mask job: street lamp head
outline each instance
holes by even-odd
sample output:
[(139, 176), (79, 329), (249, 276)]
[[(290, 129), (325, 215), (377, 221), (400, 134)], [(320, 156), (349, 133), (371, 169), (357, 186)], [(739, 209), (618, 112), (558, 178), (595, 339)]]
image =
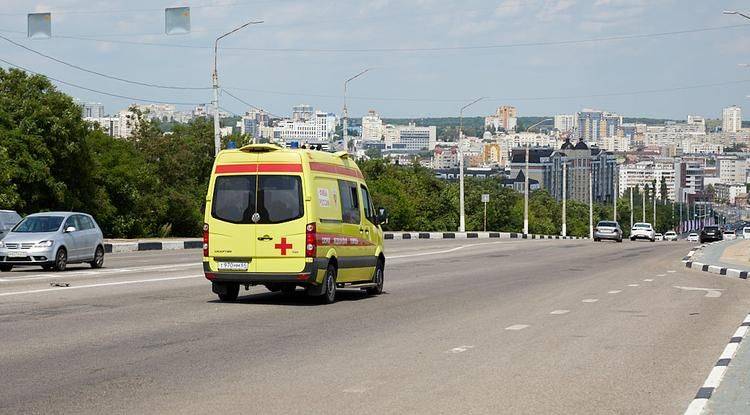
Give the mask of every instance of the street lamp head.
[(734, 15), (738, 14), (738, 11), (730, 10), (725, 10), (724, 9), (723, 14), (730, 15)]

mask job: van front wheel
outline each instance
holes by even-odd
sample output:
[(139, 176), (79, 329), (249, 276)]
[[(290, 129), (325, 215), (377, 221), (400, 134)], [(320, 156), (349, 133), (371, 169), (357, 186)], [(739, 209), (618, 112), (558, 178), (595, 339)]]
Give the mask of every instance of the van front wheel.
[(372, 282), (377, 285), (374, 287), (366, 288), (366, 292), (370, 295), (378, 295), (382, 294), (383, 290), (384, 282), (384, 266), (383, 261), (379, 260), (376, 267)]

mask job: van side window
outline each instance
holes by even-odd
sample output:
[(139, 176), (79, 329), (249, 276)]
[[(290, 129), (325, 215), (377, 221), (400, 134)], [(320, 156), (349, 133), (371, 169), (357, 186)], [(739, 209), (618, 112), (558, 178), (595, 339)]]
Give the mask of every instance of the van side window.
[(369, 193), (367, 189), (364, 185), (360, 185), (361, 189), (363, 202), (363, 208), (365, 213), (365, 217), (374, 224), (376, 224), (376, 217), (375, 212), (371, 198)]
[(356, 183), (339, 180), (338, 182), (340, 194), (342, 210), (342, 221), (345, 223), (359, 224), (361, 220), (357, 187)]

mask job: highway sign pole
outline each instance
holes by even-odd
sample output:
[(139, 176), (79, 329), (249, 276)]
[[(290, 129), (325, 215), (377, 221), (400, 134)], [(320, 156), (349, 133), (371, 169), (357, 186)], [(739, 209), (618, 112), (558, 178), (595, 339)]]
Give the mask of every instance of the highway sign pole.
[(489, 194), (482, 194), (481, 199), (484, 205), (484, 220), (483, 231), (486, 232), (487, 228), (487, 204), (489, 201)]

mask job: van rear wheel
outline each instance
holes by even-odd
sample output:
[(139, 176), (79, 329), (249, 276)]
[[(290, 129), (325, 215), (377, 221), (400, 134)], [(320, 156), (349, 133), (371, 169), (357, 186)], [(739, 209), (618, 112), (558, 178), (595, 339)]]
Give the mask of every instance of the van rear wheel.
[(239, 288), (240, 288), (239, 284), (233, 283), (225, 283), (222, 291), (217, 294), (220, 300), (224, 302), (232, 302), (237, 300), (239, 292)]
[(326, 271), (325, 278), (323, 282), (324, 286), (324, 292), (320, 299), (321, 303), (326, 304), (330, 304), (335, 301), (336, 289), (336, 281), (337, 269), (333, 264), (329, 264)]

